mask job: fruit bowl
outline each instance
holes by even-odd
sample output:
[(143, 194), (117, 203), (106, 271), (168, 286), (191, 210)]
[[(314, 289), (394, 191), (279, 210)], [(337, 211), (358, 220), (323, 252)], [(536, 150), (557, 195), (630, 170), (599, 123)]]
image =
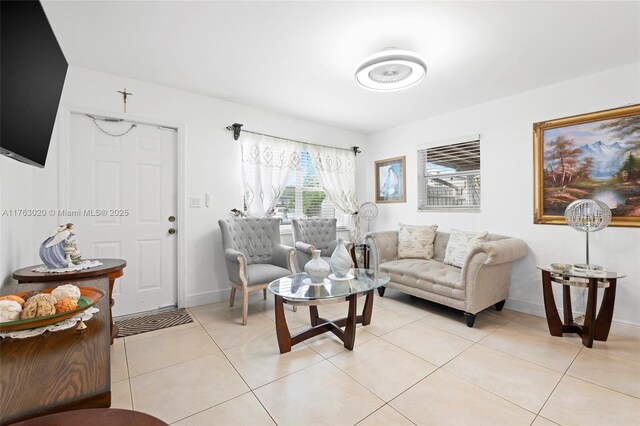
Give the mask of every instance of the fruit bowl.
[(563, 273), (567, 273), (572, 270), (573, 266), (574, 265), (569, 264), (559, 263), (551, 263), (551, 267), (554, 271)]
[[(0, 323), (0, 331), (16, 331), (40, 327), (56, 323), (72, 317), (94, 305), (100, 301), (104, 297), (105, 293), (100, 289), (89, 287), (80, 287), (80, 291), (81, 295), (77, 302), (78, 306), (76, 309), (51, 315)], [(38, 290), (44, 293), (51, 293), (52, 289), (46, 289), (44, 290)], [(21, 297), (29, 292), (21, 292), (14, 295)]]

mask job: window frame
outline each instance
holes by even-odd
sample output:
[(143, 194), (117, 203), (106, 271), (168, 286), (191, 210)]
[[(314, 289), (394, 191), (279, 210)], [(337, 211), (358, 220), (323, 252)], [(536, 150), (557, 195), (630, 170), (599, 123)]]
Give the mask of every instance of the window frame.
[[(481, 173), (481, 154), (480, 134), (471, 135), (419, 145), (417, 148), (417, 178), (418, 182), (417, 199), (417, 212), (450, 211), (475, 212), (481, 212), (481, 207), (482, 197), (481, 184), (482, 180)], [(478, 204), (429, 204), (429, 182), (437, 178), (443, 179), (442, 186), (452, 186), (445, 183), (443, 178), (464, 178), (472, 180), (472, 185), (479, 184), (479, 189), (476, 194), (478, 198)], [(447, 147), (452, 147), (455, 145), (472, 144), (477, 143), (477, 156), (471, 152), (468, 158), (473, 162), (477, 162), (478, 167), (470, 170), (459, 171), (455, 168), (452, 172), (444, 171), (437, 173), (429, 174), (427, 167), (429, 163), (429, 150), (438, 150), (440, 155)], [(451, 196), (446, 196), (440, 195), (440, 198), (446, 198)], [(464, 157), (461, 161), (467, 161)], [(476, 149), (472, 145), (471, 149)]]
[[(348, 230), (348, 223), (339, 223), (349, 219), (343, 218), (344, 214), (340, 213), (331, 202), (328, 194), (319, 182), (318, 174), (311, 160), (311, 154), (307, 151), (303, 149), (299, 153), (304, 153), (309, 156), (309, 165), (311, 166), (315, 176), (318, 181), (318, 187), (305, 186), (303, 173), (300, 171), (292, 171), (295, 185), (286, 185), (284, 189), (293, 187), (294, 191), (294, 210), (298, 210), (298, 203), (300, 203), (300, 208), (302, 215), (304, 215), (303, 208), (303, 199), (305, 191), (313, 192), (314, 191), (322, 191), (325, 195), (324, 201), (329, 201), (334, 212), (333, 216), (324, 218), (338, 218), (337, 230)], [(282, 217), (281, 230), (281, 234), (288, 234), (292, 233), (291, 219), (296, 218), (323, 218), (323, 216), (296, 216), (289, 216), (286, 218)], [(281, 200), (284, 195), (284, 190), (278, 201), (274, 209), (281, 206)], [(322, 207), (319, 212), (322, 213)], [(272, 217), (281, 217), (273, 215)]]

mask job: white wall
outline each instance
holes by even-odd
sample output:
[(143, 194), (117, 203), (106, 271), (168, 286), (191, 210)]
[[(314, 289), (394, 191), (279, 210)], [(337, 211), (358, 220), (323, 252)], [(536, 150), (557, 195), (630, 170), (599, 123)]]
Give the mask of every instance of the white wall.
[[(507, 307), (544, 316), (540, 276), (536, 266), (557, 262), (575, 263), (584, 261), (584, 235), (566, 226), (533, 224), (533, 148), (532, 123), (632, 104), (640, 102), (640, 62), (601, 73), (572, 80), (412, 123), (371, 135), (365, 151), (366, 166), (361, 180), (369, 184), (361, 186), (360, 201), (372, 201), (374, 197), (373, 180), (373, 161), (403, 155), (407, 156), (407, 203), (379, 205), (379, 216), (371, 226), (377, 230), (397, 229), (397, 222), (413, 224), (438, 224), (440, 230), (447, 231), (454, 228), (492, 232), (520, 238), (528, 244), (530, 251), (528, 256), (514, 264), (510, 295)], [(445, 212), (417, 213), (417, 164), (416, 147), (420, 144), (474, 134), (481, 134), (482, 202), (480, 213)], [(625, 272), (628, 277), (619, 281), (614, 317), (617, 322), (640, 324), (636, 311), (640, 305), (640, 228), (610, 227), (591, 236), (591, 262), (603, 265), (608, 269)], [(577, 309), (585, 306), (579, 296)]]
[[(224, 127), (235, 122), (243, 123), (247, 129), (300, 140), (342, 147), (363, 146), (365, 139), (362, 135), (208, 97), (72, 66), (67, 76), (61, 103), (62, 107), (94, 110), (113, 115), (122, 113), (122, 96), (116, 92), (124, 87), (135, 94), (128, 99), (127, 114), (133, 117), (142, 117), (152, 121), (184, 124), (186, 152), (186, 195), (203, 195), (206, 191), (214, 194), (211, 208), (186, 208), (186, 227), (178, 232), (185, 234), (185, 260), (186, 306), (226, 299), (229, 289), (217, 220), (229, 216), (229, 210), (235, 207), (242, 208), (242, 195), (239, 144)], [(58, 141), (54, 136), (45, 169), (38, 169), (4, 158), (0, 159), (0, 205), (2, 209), (29, 208), (66, 208), (58, 203)], [(32, 219), (20, 217), (2, 217), (2, 234), (0, 268), (0, 280), (3, 286), (12, 286), (15, 282), (9, 277), (14, 269), (40, 263), (37, 252), (39, 245), (48, 231), (57, 225), (58, 219), (54, 217)], [(77, 229), (79, 241), (91, 229)], [(58, 121), (56, 129), (63, 136), (62, 122)], [(121, 283), (126, 286), (126, 271)]]

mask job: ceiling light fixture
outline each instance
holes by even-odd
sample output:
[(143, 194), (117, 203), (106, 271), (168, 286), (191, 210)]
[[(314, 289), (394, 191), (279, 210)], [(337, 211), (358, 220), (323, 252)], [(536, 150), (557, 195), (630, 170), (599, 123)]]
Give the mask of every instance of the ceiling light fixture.
[(395, 48), (387, 48), (382, 51), (365, 58), (358, 66), (355, 74), (356, 81), (362, 86), (370, 90), (377, 91), (392, 91), (401, 90), (412, 86), (420, 82), (426, 74), (427, 69), (425, 60), (418, 54), (408, 51)]

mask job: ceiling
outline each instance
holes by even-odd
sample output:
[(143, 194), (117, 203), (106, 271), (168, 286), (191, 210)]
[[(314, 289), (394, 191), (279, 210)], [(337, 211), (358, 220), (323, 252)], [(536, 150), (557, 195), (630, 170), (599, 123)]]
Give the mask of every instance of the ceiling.
[[(331, 2), (261, 2), (146, 1), (43, 1), (44, 8), (70, 64), (211, 96), (366, 134), (576, 77), (640, 61), (640, 2)], [(390, 93), (370, 92), (355, 84), (354, 71), (361, 59), (389, 46), (415, 51), (425, 57), (428, 67), (427, 76), (420, 84), (408, 90)]]

